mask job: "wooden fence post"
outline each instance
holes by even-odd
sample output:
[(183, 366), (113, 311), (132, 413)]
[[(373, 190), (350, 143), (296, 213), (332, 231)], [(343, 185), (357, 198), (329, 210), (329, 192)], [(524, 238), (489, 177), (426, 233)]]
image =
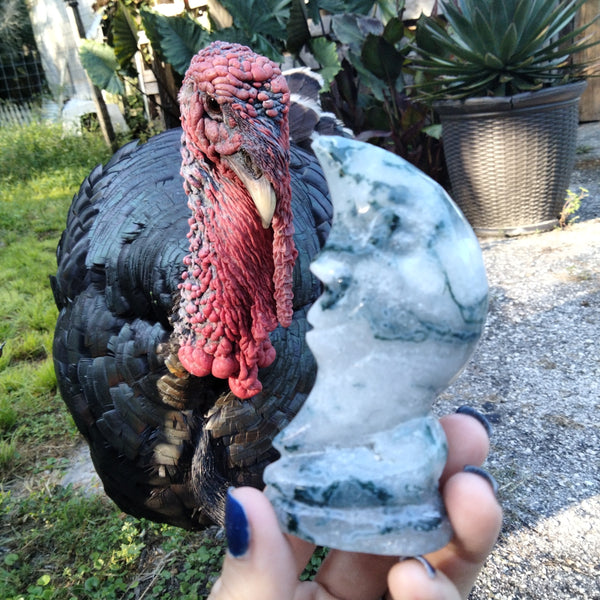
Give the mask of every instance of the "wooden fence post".
[[(588, 78), (588, 86), (581, 98), (580, 102), (579, 115), (580, 121), (596, 121), (600, 120), (600, 65), (596, 64), (589, 72), (590, 75), (594, 74), (596, 76)], [(581, 6), (576, 17), (575, 26), (578, 27), (593, 20), (600, 12), (600, 0), (588, 0)], [(587, 49), (576, 55), (575, 61), (587, 62), (600, 61), (600, 44)], [(584, 35), (592, 35), (591, 40), (600, 40), (600, 20), (598, 20), (585, 31)]]
[[(93, 98), (97, 111), (98, 119), (103, 136), (107, 145), (114, 151), (118, 148), (115, 134), (105, 101), (99, 88), (90, 81), (93, 94)], [(78, 0), (66, 0), (69, 6), (72, 8), (80, 39), (85, 39), (85, 32), (78, 6)]]

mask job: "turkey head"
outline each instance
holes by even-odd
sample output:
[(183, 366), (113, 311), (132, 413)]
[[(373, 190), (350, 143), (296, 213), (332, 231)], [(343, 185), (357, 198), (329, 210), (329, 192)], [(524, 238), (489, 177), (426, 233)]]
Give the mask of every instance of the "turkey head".
[(201, 377), (208, 375), (228, 380), (231, 391), (242, 399), (249, 398), (262, 390), (257, 369), (271, 365), (276, 355), (268, 335), (280, 324), (288, 327), (292, 316), (292, 272), (297, 253), (294, 247), (289, 166), (289, 89), (277, 64), (241, 45), (215, 42), (193, 58), (180, 91), (182, 129), (182, 175), (190, 209), (189, 253), (184, 260), (179, 304), (173, 316), (173, 337), (181, 364), (190, 374)]

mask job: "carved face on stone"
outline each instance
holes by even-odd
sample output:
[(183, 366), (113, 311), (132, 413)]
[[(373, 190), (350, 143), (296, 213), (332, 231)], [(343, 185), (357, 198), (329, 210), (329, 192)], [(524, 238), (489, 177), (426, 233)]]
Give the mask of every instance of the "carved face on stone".
[(317, 387), (330, 377), (327, 385), (342, 402), (345, 395), (361, 390), (366, 396), (387, 397), (389, 402), (370, 404), (369, 422), (384, 422), (396, 411), (406, 415), (423, 410), (423, 401), (434, 398), (462, 369), (480, 336), (487, 309), (487, 283), (477, 240), (456, 207), (441, 188), (414, 167), (400, 159), (373, 147), (353, 147), (350, 141), (342, 140), (335, 142), (322, 139), (315, 148), (325, 170), (334, 201), (334, 226), (325, 247), (311, 268), (327, 289), (310, 311), (309, 320), (314, 328), (307, 337), (319, 365)]
[(268, 494), (284, 528), (315, 543), (352, 551), (411, 556), (443, 547), (452, 535), (437, 485), (447, 456), (444, 430), (429, 412), (434, 398), (464, 366), (481, 333), (487, 308), (487, 285), (480, 248), (472, 230), (444, 191), (417, 169), (396, 156), (369, 145), (341, 138), (319, 138), (313, 145), (327, 178), (334, 209), (333, 227), (322, 253), (311, 267), (327, 288), (307, 315), (314, 328), (306, 337), (318, 363), (317, 382), (294, 420), (273, 440), (282, 457), (265, 471)]

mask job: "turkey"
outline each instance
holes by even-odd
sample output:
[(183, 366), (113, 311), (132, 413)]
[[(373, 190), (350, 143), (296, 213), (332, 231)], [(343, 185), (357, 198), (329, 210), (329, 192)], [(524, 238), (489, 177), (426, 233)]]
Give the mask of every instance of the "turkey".
[(315, 111), (290, 100), (315, 84), (295, 70), (289, 84), (276, 64), (237, 44), (215, 42), (195, 56), (183, 81), (180, 96), (182, 129), (163, 132), (142, 145), (128, 144), (86, 178), (73, 201), (57, 251), (58, 272), (51, 282), (59, 313), (52, 351), (60, 392), (89, 446), (92, 459), (108, 495), (129, 514), (192, 529), (223, 522), (225, 493), (230, 485), (262, 486), (262, 469), (278, 457), (270, 442), (297, 412), (314, 383), (315, 363), (305, 343), (306, 312), (320, 293), (320, 284), (308, 267), (327, 237), (331, 221), (331, 206), (324, 177), (313, 155), (289, 141), (290, 117), (295, 138), (306, 147), (312, 128), (332, 128), (332, 119), (319, 119)]

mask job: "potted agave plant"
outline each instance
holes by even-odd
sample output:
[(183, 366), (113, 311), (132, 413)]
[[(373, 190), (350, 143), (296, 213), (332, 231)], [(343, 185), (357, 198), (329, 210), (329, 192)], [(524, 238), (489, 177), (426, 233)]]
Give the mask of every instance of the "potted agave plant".
[(573, 20), (584, 0), (443, 0), (443, 18), (422, 16), (417, 23), (416, 46), (419, 70), (418, 91), (436, 110), (442, 124), (442, 140), (454, 199), (479, 235), (514, 235), (556, 227), (575, 159), (579, 99), (585, 88), (584, 65), (571, 61), (574, 54), (593, 45), (580, 36), (591, 23), (574, 29)]

